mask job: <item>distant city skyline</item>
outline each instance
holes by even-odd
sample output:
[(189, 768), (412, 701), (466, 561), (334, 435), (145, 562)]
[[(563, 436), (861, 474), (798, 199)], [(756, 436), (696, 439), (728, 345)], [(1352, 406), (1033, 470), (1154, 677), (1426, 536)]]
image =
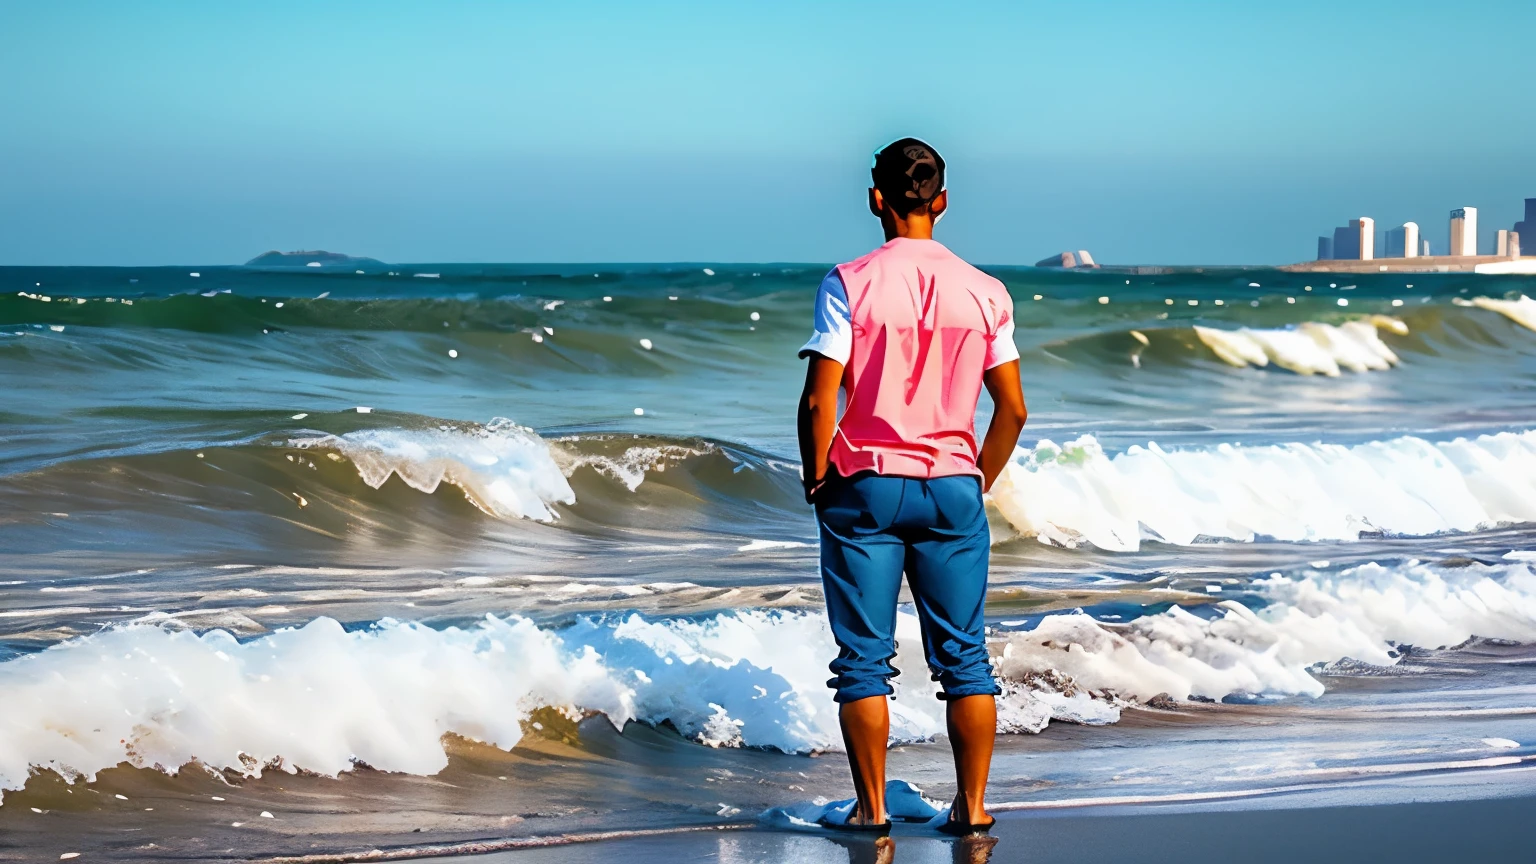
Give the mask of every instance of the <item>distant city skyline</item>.
[[(0, 264), (235, 264), (267, 250), (326, 249), (395, 262), (841, 261), (866, 251), (881, 237), (863, 202), (871, 151), (901, 134), (928, 138), (950, 162), (951, 207), (938, 238), (980, 264), (1028, 264), (1064, 250), (1088, 249), (1103, 264), (1279, 264), (1309, 260), (1319, 230), (1368, 213), (1380, 228), (1416, 221), (1431, 244), (1442, 249), (1450, 208), (1477, 205), (1482, 247), (1521, 218), (1520, 199), (1536, 195), (1536, 114), (1510, 109), (1506, 86), (1467, 86), (1467, 82), (1528, 82), (1536, 3), (1468, 2), (1449, 15), (1441, 2), (1247, 4), (1096, 2), (1056, 5), (980, 2), (953, 6), (892, 2), (736, 4), (582, 2), (237, 4), (61, 2), (0, 4), (0, 76)], [(1346, 72), (1380, 84), (1367, 100), (1326, 99)], [(1437, 73), (1442, 51), (1458, 57), (1455, 76)]]
[[(1506, 227), (1480, 223), (1478, 207), (1464, 206), (1451, 209), (1446, 224), (1446, 243), (1438, 246), (1423, 238), (1423, 230), (1417, 222), (1407, 221), (1396, 227), (1378, 228), (1375, 220), (1368, 216), (1350, 219), (1347, 224), (1317, 238), (1315, 260), (1363, 260), (1428, 256), (1515, 256), (1536, 254), (1536, 238), (1529, 238), (1523, 231), (1536, 229), (1536, 196), (1523, 199), (1525, 219)], [(1384, 243), (1375, 242), (1379, 235)]]

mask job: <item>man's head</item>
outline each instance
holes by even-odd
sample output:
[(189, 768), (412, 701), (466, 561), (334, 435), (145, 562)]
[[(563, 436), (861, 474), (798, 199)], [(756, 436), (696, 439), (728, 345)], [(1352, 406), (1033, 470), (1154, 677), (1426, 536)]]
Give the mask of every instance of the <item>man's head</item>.
[(895, 230), (917, 216), (931, 227), (947, 206), (947, 195), (945, 189), (945, 162), (935, 149), (923, 141), (913, 138), (901, 138), (876, 152), (871, 172), (873, 184), (869, 194), (871, 211), (885, 222), (888, 234), (905, 234), (905, 230)]

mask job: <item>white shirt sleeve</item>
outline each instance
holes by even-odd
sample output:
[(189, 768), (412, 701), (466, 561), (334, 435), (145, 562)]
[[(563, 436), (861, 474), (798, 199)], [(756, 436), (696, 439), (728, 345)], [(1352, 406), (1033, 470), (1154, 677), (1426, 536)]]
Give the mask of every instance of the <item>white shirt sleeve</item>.
[(1013, 318), (1013, 309), (1011, 298), (1009, 304), (1001, 310), (992, 335), (988, 340), (984, 368), (989, 370), (996, 367), (1019, 359), (1020, 355), (1014, 340), (1015, 325)]
[(846, 289), (838, 271), (835, 267), (824, 278), (818, 290), (814, 309), (813, 336), (799, 351), (799, 357), (804, 358), (813, 353), (845, 365), (851, 357), (852, 345), (852, 329), (850, 308)]

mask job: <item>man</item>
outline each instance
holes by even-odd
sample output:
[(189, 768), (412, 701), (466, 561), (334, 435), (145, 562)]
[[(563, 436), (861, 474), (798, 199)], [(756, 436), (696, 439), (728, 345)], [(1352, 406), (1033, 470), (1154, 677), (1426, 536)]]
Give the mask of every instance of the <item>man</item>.
[[(990, 537), (982, 499), (1009, 459), (1027, 417), (1013, 336), (1013, 305), (1005, 287), (932, 240), (933, 228), (947, 208), (944, 161), (930, 145), (905, 137), (876, 153), (868, 202), (888, 241), (872, 253), (831, 270), (821, 284), (816, 302), (814, 335), (800, 353), (811, 360), (797, 418), (807, 501), (815, 506), (820, 531), (821, 569), (829, 618), (840, 656), (829, 666), (859, 805), (842, 828), (888, 830), (884, 791), (896, 608), (902, 573), (906, 574), (919, 617), (927, 663), (943, 690), (959, 788), (943, 831), (963, 835), (992, 827), (983, 800), (995, 735), (997, 686), (991, 673), (983, 619)], [(995, 408), (984, 442), (977, 448), (973, 416), (984, 384)], [(837, 416), (839, 389), (845, 396), (844, 414)]]

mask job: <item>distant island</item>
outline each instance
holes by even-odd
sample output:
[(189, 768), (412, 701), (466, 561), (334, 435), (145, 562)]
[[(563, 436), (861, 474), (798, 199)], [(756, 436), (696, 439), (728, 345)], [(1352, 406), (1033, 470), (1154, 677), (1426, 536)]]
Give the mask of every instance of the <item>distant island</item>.
[(1051, 268), (1074, 269), (1078, 268), (1097, 269), (1101, 266), (1096, 263), (1090, 253), (1085, 250), (1066, 251), (1037, 262), (1034, 266), (1040, 268)]
[(245, 263), (245, 267), (268, 270), (295, 270), (302, 269), (332, 271), (340, 270), (385, 271), (391, 266), (374, 258), (357, 257), (320, 250), (304, 250), (285, 253), (273, 250), (262, 254)]

